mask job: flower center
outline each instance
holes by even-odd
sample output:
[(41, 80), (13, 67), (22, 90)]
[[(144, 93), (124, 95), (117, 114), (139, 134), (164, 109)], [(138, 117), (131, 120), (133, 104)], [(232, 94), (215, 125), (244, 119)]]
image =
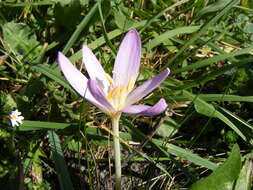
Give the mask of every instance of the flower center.
[(17, 120), (17, 114), (16, 116), (15, 114), (11, 116), (12, 121), (13, 120)]
[(115, 86), (115, 83), (111, 77), (111, 76), (106, 73), (106, 78), (108, 81), (110, 85), (110, 86), (108, 89), (106, 99), (107, 97), (107, 99), (115, 109), (117, 111), (119, 111), (124, 108), (126, 99), (129, 92), (133, 89), (134, 85), (134, 78), (135, 77), (131, 76), (126, 86), (121, 85)]

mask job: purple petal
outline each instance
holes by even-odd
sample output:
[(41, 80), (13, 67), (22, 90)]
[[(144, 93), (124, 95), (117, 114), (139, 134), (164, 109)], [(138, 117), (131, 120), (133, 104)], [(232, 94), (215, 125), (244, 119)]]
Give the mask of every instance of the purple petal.
[(106, 112), (106, 110), (91, 94), (87, 86), (88, 80), (80, 71), (76, 69), (68, 59), (68, 58), (64, 56), (60, 51), (58, 54), (58, 62), (63, 73), (65, 77), (70, 84), (74, 89), (76, 91), (83, 97), (89, 101), (91, 103), (96, 106), (103, 111)]
[(83, 61), (85, 65), (87, 71), (91, 79), (98, 79), (102, 81), (107, 81), (105, 77), (105, 72), (99, 61), (98, 61), (96, 57), (90, 49), (85, 45), (84, 45), (82, 49), (83, 55)]
[(88, 79), (77, 69), (75, 68), (65, 55), (63, 55), (60, 51), (58, 54), (58, 62), (62, 72), (67, 80), (74, 89), (76, 91), (77, 91), (83, 98), (86, 92)]
[(68, 58), (64, 56), (60, 51), (58, 54), (58, 62), (61, 69), (65, 77), (70, 84), (74, 89), (76, 91), (83, 97), (89, 101), (91, 103), (99, 108), (103, 111), (105, 112), (105, 108), (92, 96), (87, 86), (88, 80), (80, 71), (76, 69), (68, 59)]
[(130, 114), (137, 114), (149, 116), (156, 115), (161, 113), (164, 112), (167, 107), (167, 105), (166, 101), (162, 98), (153, 106), (143, 105), (133, 105), (128, 107), (123, 110), (122, 111), (122, 112)]
[(88, 82), (88, 87), (92, 95), (99, 103), (99, 104), (105, 109), (101, 111), (103, 111), (106, 110), (104, 111), (108, 113), (115, 112), (115, 110), (110, 103), (106, 98), (104, 93), (103, 92), (99, 87), (96, 81), (96, 80), (89, 79)]
[(132, 91), (130, 93), (127, 98), (126, 103), (127, 105), (125, 106), (129, 106), (137, 102), (154, 90), (157, 87), (166, 79), (170, 71), (168, 68), (162, 72), (154, 77), (145, 82), (141, 85)]
[(141, 43), (140, 38), (137, 31), (135, 29), (131, 29), (125, 36), (119, 48), (115, 62), (113, 72), (113, 80), (115, 81), (116, 85), (121, 85), (126, 86), (132, 75), (133, 78), (135, 82), (138, 75), (140, 63), (141, 55)]

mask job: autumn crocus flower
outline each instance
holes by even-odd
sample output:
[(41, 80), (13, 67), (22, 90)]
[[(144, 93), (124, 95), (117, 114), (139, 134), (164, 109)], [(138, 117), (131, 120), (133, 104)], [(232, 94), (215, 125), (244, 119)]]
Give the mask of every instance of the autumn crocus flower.
[(25, 118), (21, 115), (21, 111), (20, 113), (17, 109), (13, 111), (12, 111), (10, 115), (9, 113), (9, 117), (11, 124), (12, 127), (19, 126), (21, 123), (22, 125), (22, 120)]
[(114, 137), (115, 160), (116, 174), (116, 189), (120, 189), (120, 178), (121, 174), (120, 157), (120, 147), (118, 138), (119, 130), (118, 124), (121, 113), (148, 115), (149, 116), (159, 114), (166, 109), (167, 105), (163, 98), (158, 101), (154, 106), (144, 105), (134, 105), (151, 92), (165, 80), (169, 73), (169, 69), (164, 70), (164, 71), (142, 84), (138, 88), (133, 88), (139, 73), (141, 54), (141, 43), (140, 38), (136, 30), (132, 29), (125, 36), (120, 46), (114, 65), (112, 77), (106, 73), (99, 62), (96, 57), (88, 47), (84, 45), (82, 50), (83, 54), (83, 61), (90, 78), (88, 79), (78, 70), (74, 67), (68, 59), (61, 53), (58, 54), (58, 62), (65, 77), (73, 88), (83, 97), (91, 103), (110, 116), (112, 120), (113, 130), (116, 137)]
[(78, 70), (74, 67), (68, 59), (61, 53), (58, 54), (58, 62), (65, 77), (73, 88), (84, 98), (104, 112), (111, 116), (113, 116), (122, 112), (132, 114), (148, 115), (149, 116), (159, 114), (166, 109), (167, 105), (164, 99), (160, 99), (154, 106), (142, 105), (133, 105), (154, 90), (157, 87), (165, 80), (169, 73), (169, 69), (167, 69), (156, 76), (145, 82), (137, 88), (133, 88), (139, 73), (141, 54), (141, 44), (139, 36), (136, 30), (133, 29), (128, 32), (124, 38), (120, 46), (115, 62), (112, 77), (106, 73), (97, 59), (90, 49), (85, 44), (82, 49), (83, 55), (83, 61), (90, 78), (88, 79)]

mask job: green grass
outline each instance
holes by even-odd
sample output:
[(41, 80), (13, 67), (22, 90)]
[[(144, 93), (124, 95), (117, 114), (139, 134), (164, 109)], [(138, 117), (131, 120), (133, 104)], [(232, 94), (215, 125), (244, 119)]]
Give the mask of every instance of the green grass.
[[(0, 184), (8, 189), (111, 189), (114, 185), (114, 176), (112, 144), (112, 135), (109, 117), (77, 95), (62, 75), (57, 63), (57, 54), (60, 50), (71, 60), (73, 64), (87, 76), (82, 61), (81, 45), (86, 44), (96, 55), (107, 72), (111, 73), (119, 45), (124, 35), (129, 29), (134, 28), (139, 32), (142, 43), (142, 61), (137, 86), (169, 66), (171, 73), (165, 82), (149, 96), (140, 102), (152, 105), (160, 98), (165, 98), (169, 106), (165, 113), (157, 116), (149, 117), (123, 114), (120, 122), (123, 174), (122, 184), (124, 189), (178, 189), (187, 188), (195, 190), (208, 186), (212, 189), (219, 187), (230, 190), (251, 189), (252, 181), (250, 175), (253, 135), (252, 117), (253, 113), (253, 69), (252, 65), (253, 57), (253, 3), (249, 0), (211, 1), (195, 0), (169, 1), (155, 0), (145, 1), (139, 0), (135, 1), (121, 0), (114, 1), (104, 0), (93, 1), (81, 0), (57, 0), (31, 1), (25, 0), (17, 2), (13, 1), (0, 2), (0, 144)], [(15, 109), (21, 111), (25, 119), (21, 126), (12, 128), (7, 115)], [(225, 172), (227, 176), (223, 179), (219, 176)]]

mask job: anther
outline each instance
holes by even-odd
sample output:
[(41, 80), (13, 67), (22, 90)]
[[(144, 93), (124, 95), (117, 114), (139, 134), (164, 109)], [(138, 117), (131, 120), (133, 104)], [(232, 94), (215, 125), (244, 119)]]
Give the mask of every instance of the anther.
[(105, 73), (105, 76), (108, 81), (110, 84), (110, 85), (114, 85), (114, 82), (110, 75), (107, 73)]
[(127, 85), (127, 90), (128, 92), (132, 90), (134, 86), (134, 78), (135, 77), (131, 76)]

